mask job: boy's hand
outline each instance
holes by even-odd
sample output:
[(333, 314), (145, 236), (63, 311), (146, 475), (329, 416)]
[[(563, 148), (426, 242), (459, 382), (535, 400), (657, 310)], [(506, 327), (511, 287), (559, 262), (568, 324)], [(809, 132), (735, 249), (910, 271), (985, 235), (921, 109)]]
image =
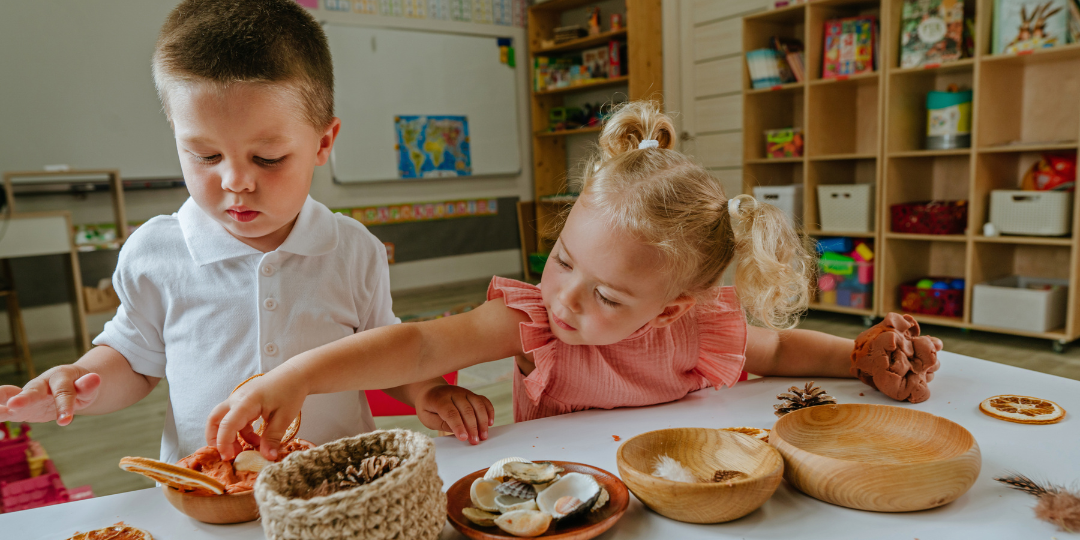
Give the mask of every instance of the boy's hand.
[(426, 427), (440, 431), (452, 432), (460, 440), (475, 445), (488, 438), (488, 428), (494, 423), (494, 408), (487, 398), (455, 385), (442, 384), (434, 386), (420, 395), (416, 400), (415, 406), (418, 417)]
[[(277, 373), (280, 367), (270, 373), (247, 382), (213, 409), (208, 419), (205, 434), (208, 446), (216, 446), (223, 460), (232, 460), (243, 450), (237, 439), (238, 434), (259, 450), (263, 457), (271, 461), (277, 461), (282, 437), (301, 409), (307, 394), (306, 390), (288, 382), (288, 377)], [(252, 431), (251, 424), (261, 417), (267, 422), (261, 436)]]
[(16, 386), (0, 386), (0, 421), (33, 422), (48, 422), (56, 419), (58, 425), (65, 426), (71, 423), (75, 413), (91, 405), (97, 397), (101, 382), (101, 377), (80, 366), (72, 364), (57, 366), (50, 369), (31, 381), (23, 389)]

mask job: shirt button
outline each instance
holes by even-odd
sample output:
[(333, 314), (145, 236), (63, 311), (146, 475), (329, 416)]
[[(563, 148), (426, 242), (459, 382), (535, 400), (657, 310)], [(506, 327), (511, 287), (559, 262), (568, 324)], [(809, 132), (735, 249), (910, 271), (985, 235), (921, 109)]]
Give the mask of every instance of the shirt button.
[(262, 274), (267, 277), (271, 276), (275, 273), (275, 269), (272, 265), (266, 264), (268, 265), (264, 265), (261, 269)]
[(278, 348), (275, 343), (271, 342), (266, 344), (264, 348), (265, 353), (270, 356), (274, 356), (278, 352)]
[(271, 311), (275, 310), (278, 304), (275, 299), (271, 298), (266, 298), (263, 305), (265, 309)]

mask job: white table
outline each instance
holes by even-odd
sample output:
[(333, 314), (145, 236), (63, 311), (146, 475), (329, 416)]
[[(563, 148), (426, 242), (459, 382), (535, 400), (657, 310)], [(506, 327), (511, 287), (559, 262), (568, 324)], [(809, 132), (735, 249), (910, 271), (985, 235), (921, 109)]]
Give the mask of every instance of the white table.
[[(1032, 516), (1033, 497), (1001, 486), (991, 478), (1009, 470), (1066, 484), (1080, 480), (1080, 429), (1074, 416), (1050, 426), (1019, 425), (993, 419), (977, 411), (978, 402), (992, 395), (1010, 393), (1053, 399), (1074, 415), (1080, 413), (1080, 382), (942, 352), (942, 369), (931, 385), (932, 399), (918, 405), (900, 404), (959, 422), (973, 434), (982, 449), (982, 472), (971, 490), (953, 503), (934, 510), (901, 514), (870, 513), (829, 505), (799, 493), (785, 483), (762, 508), (732, 523), (704, 526), (679, 523), (653, 513), (632, 497), (630, 507), (620, 522), (600, 538), (609, 539), (818, 539), (838, 540), (876, 538), (902, 540), (956, 538), (1069, 538)], [(763, 379), (736, 384), (734, 389), (700, 391), (674, 403), (642, 408), (584, 412), (495, 428), (488, 441), (474, 448), (447, 436), (437, 439), (439, 469), (446, 488), (459, 478), (506, 456), (589, 463), (617, 474), (615, 434), (624, 440), (642, 432), (670, 427), (773, 426), (775, 395), (792, 384), (806, 381), (787, 379)], [(10, 514), (0, 514), (0, 538), (60, 540), (77, 531), (97, 528), (122, 520), (150, 531), (156, 539), (264, 538), (258, 522), (231, 526), (213, 526), (195, 522), (171, 508), (156, 488)], [(896, 404), (857, 380), (822, 380), (817, 382), (842, 403)], [(462, 538), (447, 524), (442, 539)]]

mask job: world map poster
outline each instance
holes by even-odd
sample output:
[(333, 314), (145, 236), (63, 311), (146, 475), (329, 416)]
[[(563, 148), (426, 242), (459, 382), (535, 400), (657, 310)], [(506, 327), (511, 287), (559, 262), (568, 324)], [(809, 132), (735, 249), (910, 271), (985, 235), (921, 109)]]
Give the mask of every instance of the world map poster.
[(422, 178), (467, 176), (472, 174), (468, 125), (467, 116), (395, 116), (399, 178)]

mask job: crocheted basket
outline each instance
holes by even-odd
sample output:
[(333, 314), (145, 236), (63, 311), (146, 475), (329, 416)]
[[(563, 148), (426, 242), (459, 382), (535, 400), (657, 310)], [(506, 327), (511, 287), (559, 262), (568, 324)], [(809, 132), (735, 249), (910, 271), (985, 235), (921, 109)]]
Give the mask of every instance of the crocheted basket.
[[(342, 538), (385, 539), (434, 539), (440, 534), (446, 520), (446, 498), (435, 460), (435, 447), (430, 438), (422, 434), (406, 430), (373, 431), (353, 438), (345, 438), (305, 451), (292, 454), (281, 462), (267, 467), (258, 477), (254, 490), (265, 534), (270, 540), (321, 540)], [(377, 455), (395, 455), (402, 462), (393, 470), (369, 483), (325, 496), (304, 499), (299, 497), (328, 480), (332, 481), (350, 463), (358, 465), (363, 458)]]

